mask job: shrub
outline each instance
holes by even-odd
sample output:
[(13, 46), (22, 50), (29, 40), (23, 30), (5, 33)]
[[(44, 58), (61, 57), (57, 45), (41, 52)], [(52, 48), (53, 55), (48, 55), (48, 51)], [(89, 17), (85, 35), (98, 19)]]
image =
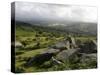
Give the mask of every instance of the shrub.
[(25, 71), (23, 67), (17, 67), (15, 70), (16, 73), (23, 73)]
[(16, 54), (17, 55), (18, 55), (25, 53), (21, 51), (17, 51)]

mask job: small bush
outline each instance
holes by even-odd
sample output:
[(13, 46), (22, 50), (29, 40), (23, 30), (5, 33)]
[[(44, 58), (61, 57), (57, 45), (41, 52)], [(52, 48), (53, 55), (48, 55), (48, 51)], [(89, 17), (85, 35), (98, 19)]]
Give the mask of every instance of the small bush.
[(17, 55), (18, 55), (25, 53), (21, 51), (17, 51), (16, 54)]
[(25, 71), (23, 67), (17, 67), (15, 70), (16, 73), (23, 73)]

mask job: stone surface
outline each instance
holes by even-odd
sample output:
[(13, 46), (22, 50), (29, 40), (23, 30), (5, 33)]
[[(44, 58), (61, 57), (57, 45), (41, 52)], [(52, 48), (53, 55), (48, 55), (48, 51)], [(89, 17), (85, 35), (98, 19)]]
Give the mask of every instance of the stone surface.
[(83, 54), (81, 58), (81, 62), (83, 63), (87, 63), (91, 61), (95, 61), (96, 63), (97, 59), (97, 54), (95, 53), (91, 53), (93, 54)]
[(21, 42), (17, 41), (15, 43), (15, 47), (18, 48), (22, 47), (23, 45), (22, 46)]
[(42, 53), (44, 54), (39, 54), (33, 57), (29, 60), (27, 64), (28, 66), (35, 65), (40, 65), (44, 63), (45, 61), (49, 61), (52, 57), (54, 54), (52, 53)]
[(52, 46), (52, 48), (57, 49), (64, 50), (65, 49), (69, 49), (76, 48), (77, 47), (75, 39), (72, 37), (67, 37), (66, 39), (56, 43), (56, 44)]
[(85, 43), (80, 45), (79, 48), (82, 50), (79, 52), (84, 53), (89, 53), (87, 54), (92, 53), (97, 53), (97, 46), (95, 41), (93, 40), (86, 42)]
[(61, 50), (57, 49), (54, 49), (50, 48), (46, 50), (41, 53), (57, 53)]
[(53, 57), (52, 58), (52, 63), (56, 65), (64, 64), (62, 62)]
[(57, 49), (64, 50), (62, 49), (67, 49), (66, 46), (67, 46), (65, 41), (62, 41), (58, 42), (54, 45), (51, 46), (52, 48)]
[(69, 60), (70, 58), (74, 58), (74, 54), (75, 56), (79, 51), (81, 49), (68, 49), (70, 50), (65, 50), (59, 53), (56, 57), (58, 60), (65, 61)]

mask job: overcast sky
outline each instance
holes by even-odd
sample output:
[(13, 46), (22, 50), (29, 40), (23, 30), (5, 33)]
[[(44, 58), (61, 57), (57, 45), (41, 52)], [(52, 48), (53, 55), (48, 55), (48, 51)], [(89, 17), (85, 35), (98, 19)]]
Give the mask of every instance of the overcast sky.
[(71, 22), (69, 21), (78, 22), (76, 21), (81, 22), (97, 22), (97, 8), (95, 7), (79, 6), (69, 5), (50, 4), (35, 3), (25, 2), (16, 2), (16, 6), (15, 7), (16, 11), (15, 12), (16, 16), (16, 20), (22, 21), (33, 22), (38, 22), (36, 23), (41, 22)]

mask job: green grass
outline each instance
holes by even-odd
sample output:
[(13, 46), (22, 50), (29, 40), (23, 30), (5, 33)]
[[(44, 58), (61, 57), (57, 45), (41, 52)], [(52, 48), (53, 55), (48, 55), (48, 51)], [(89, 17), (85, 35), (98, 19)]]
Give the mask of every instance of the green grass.
[[(48, 46), (55, 44), (55, 43), (64, 39), (66, 39), (66, 36), (68, 35), (59, 34), (55, 32), (56, 33), (51, 32), (47, 32), (42, 30), (43, 29), (38, 28), (34, 28), (16, 27), (16, 41), (20, 41), (18, 42), (24, 41), (26, 44), (27, 45), (22, 48), (18, 48), (20, 49), (16, 50), (16, 61), (15, 65), (16, 69), (16, 72), (35, 72), (46, 71), (50, 71), (65, 70), (79, 68), (87, 68), (87, 64), (75, 64), (65, 63), (62, 65), (53, 65), (50, 67), (47, 66), (52, 64), (51, 63), (50, 61), (43, 64), (41, 68), (40, 66), (34, 67), (35, 66), (27, 67), (22, 66), (26, 63), (26, 59), (32, 57), (33, 57), (38, 54), (39, 54), (44, 51), (47, 50)], [(87, 36), (89, 37), (83, 36), (79, 36), (81, 37), (75, 37), (76, 40), (80, 40), (82, 42), (88, 41), (90, 39), (96, 39), (96, 37), (92, 36)], [(36, 48), (36, 45), (39, 41), (39, 44)]]
[(25, 57), (32, 57), (46, 50), (48, 48), (42, 48), (44, 49), (39, 49), (28, 51), (27, 51), (23, 54), (22, 54), (18, 56)]

